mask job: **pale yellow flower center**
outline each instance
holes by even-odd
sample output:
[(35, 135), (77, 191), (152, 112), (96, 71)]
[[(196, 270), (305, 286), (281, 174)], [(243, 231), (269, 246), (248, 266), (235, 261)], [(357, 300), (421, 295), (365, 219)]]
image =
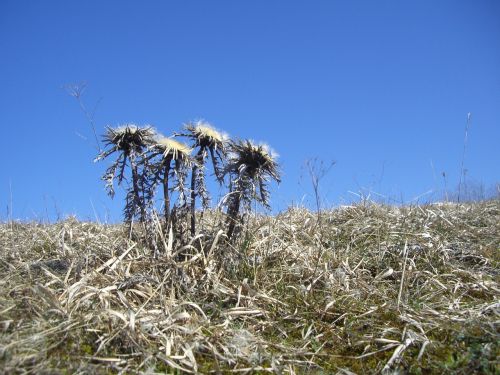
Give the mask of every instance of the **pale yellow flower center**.
[(162, 138), (158, 140), (157, 139), (157, 144), (161, 149), (165, 150), (165, 154), (170, 152), (174, 154), (181, 153), (187, 155), (191, 154), (191, 149), (186, 145), (173, 139), (169, 138)]
[(207, 137), (217, 141), (222, 142), (223, 140), (223, 136), (217, 131), (211, 127), (206, 125), (197, 125), (195, 128), (195, 132), (199, 135), (203, 137)]

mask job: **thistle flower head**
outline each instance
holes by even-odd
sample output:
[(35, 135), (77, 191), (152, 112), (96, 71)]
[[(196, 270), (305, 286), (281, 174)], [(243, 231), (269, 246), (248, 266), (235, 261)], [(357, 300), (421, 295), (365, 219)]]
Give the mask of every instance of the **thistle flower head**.
[(270, 147), (264, 144), (257, 144), (250, 140), (243, 141), (231, 142), (231, 148), (230, 163), (232, 171), (238, 171), (240, 175), (245, 174), (252, 178), (262, 178), (266, 179), (266, 175), (274, 179), (279, 182), (280, 180), (277, 160), (276, 162), (277, 155)]
[(190, 147), (185, 144), (171, 138), (161, 137), (155, 141), (154, 147), (162, 152), (164, 158), (168, 157), (174, 160), (179, 160), (188, 159), (192, 150)]
[(132, 124), (127, 124), (116, 128), (108, 127), (104, 139), (107, 145), (113, 145), (116, 149), (128, 152), (131, 151), (140, 151), (145, 147), (151, 143), (155, 135), (155, 130), (149, 126), (142, 127)]
[(219, 149), (224, 150), (228, 139), (227, 135), (219, 131), (213, 127), (209, 123), (202, 121), (198, 121), (195, 123), (186, 125), (185, 128), (192, 134), (188, 135), (195, 140), (195, 146), (215, 149)]

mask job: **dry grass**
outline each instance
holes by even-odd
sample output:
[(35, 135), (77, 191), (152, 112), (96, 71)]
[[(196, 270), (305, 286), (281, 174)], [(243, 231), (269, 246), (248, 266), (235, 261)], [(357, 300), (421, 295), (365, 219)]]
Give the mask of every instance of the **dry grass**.
[(292, 209), (275, 217), (264, 216), (252, 217), (236, 246), (228, 244), (214, 223), (221, 219), (215, 213), (205, 216), (201, 224), (207, 234), (181, 248), (173, 248), (168, 238), (164, 239), (166, 250), (159, 259), (152, 259), (150, 250), (128, 238), (123, 226), (106, 226), (69, 220), (51, 225), (8, 223), (0, 224), (0, 373), (70, 373), (268, 373), (285, 374), (316, 373), (361, 374), (399, 371), (413, 373), (498, 373), (500, 294), (499, 276), (500, 246), (500, 200), (471, 204), (447, 204), (398, 208), (370, 204), (345, 207), (323, 213), (319, 227), (317, 214), (301, 209)]

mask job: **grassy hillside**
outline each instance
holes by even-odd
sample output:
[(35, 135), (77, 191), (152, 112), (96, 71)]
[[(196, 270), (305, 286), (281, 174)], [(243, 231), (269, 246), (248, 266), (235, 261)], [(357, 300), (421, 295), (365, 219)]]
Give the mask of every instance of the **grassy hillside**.
[(317, 373), (361, 374), (386, 372), (433, 373), (499, 373), (500, 255), (500, 200), (479, 203), (415, 206), (399, 208), (371, 204), (342, 207), (319, 215), (303, 209), (292, 209), (275, 217), (263, 216), (251, 218), (236, 244), (228, 244), (218, 226), (219, 217), (214, 213), (204, 216), (203, 234), (182, 248), (161, 237), (163, 251), (157, 260), (136, 233), (130, 240), (125, 226), (109, 226), (70, 220), (51, 225), (11, 223), (0, 224), (0, 373), (68, 374), (73, 373), (269, 373), (284, 374)]

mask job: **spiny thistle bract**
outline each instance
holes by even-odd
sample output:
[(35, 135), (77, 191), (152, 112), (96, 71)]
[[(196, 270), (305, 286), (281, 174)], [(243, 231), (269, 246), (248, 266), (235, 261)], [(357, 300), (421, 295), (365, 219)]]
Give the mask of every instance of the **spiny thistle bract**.
[(125, 222), (131, 222), (133, 218), (139, 214), (140, 220), (145, 222), (146, 212), (146, 205), (149, 200), (148, 194), (151, 190), (146, 187), (147, 179), (144, 173), (139, 173), (139, 164), (137, 160), (151, 143), (155, 135), (154, 129), (150, 126), (142, 127), (132, 124), (128, 124), (117, 128), (107, 127), (106, 135), (103, 136), (106, 149), (97, 156), (96, 161), (106, 158), (115, 153), (120, 153), (114, 162), (106, 171), (102, 178), (106, 183), (106, 188), (110, 196), (113, 197), (115, 193), (114, 184), (116, 178), (119, 186), (125, 178), (126, 165), (130, 165), (132, 181), (132, 186), (128, 188), (124, 212)]
[[(151, 148), (151, 153), (148, 159), (158, 158), (158, 160), (152, 163), (154, 185), (160, 183), (163, 185), (165, 218), (166, 228), (170, 225), (170, 191), (178, 190), (180, 204), (185, 204), (186, 200), (184, 183), (188, 170), (193, 165), (193, 160), (190, 155), (192, 151), (190, 147), (171, 138), (159, 137), (154, 142)], [(172, 178), (174, 181), (173, 186), (169, 187)]]
[(196, 196), (200, 197), (204, 209), (208, 208), (210, 199), (205, 182), (205, 162), (210, 154), (215, 176), (219, 183), (223, 184), (223, 167), (226, 162), (228, 137), (214, 128), (208, 123), (201, 121), (192, 124), (188, 124), (184, 127), (189, 133), (181, 135), (190, 138), (193, 142), (192, 147), (197, 150), (195, 157), (196, 163), (193, 164), (191, 176), (191, 235), (194, 236), (196, 232), (196, 219), (195, 214)]
[(229, 147), (231, 154), (224, 174), (230, 174), (230, 191), (227, 204), (228, 226), (228, 237), (231, 238), (237, 223), (241, 221), (239, 214), (242, 203), (248, 210), (253, 199), (269, 209), (269, 192), (267, 186), (270, 180), (274, 180), (280, 183), (280, 174), (276, 160), (277, 156), (265, 145), (257, 145), (248, 139), (243, 141), (231, 141)]

